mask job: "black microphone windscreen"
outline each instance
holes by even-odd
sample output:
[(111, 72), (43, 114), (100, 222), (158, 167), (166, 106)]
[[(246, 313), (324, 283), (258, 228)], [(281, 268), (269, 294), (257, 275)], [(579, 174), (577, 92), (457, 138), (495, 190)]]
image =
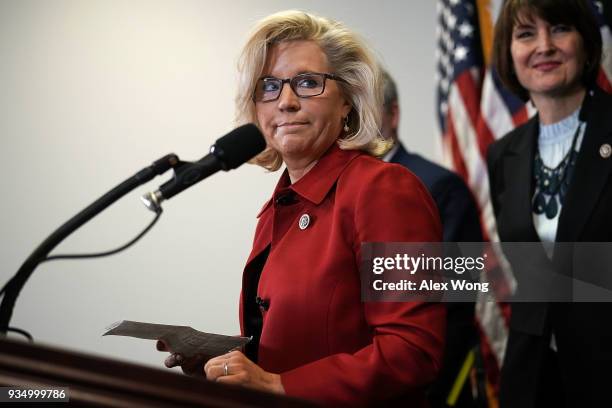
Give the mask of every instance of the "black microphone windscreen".
[(253, 124), (246, 124), (235, 129), (217, 140), (211, 151), (222, 163), (224, 170), (230, 170), (238, 167), (264, 150), (266, 146), (265, 139), (257, 127)]

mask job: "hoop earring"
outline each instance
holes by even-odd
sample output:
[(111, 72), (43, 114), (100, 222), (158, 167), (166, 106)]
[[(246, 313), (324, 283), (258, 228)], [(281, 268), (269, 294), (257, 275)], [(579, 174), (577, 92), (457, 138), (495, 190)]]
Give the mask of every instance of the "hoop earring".
[(343, 128), (344, 132), (349, 132), (350, 128), (348, 122), (348, 114), (344, 119), (344, 126)]

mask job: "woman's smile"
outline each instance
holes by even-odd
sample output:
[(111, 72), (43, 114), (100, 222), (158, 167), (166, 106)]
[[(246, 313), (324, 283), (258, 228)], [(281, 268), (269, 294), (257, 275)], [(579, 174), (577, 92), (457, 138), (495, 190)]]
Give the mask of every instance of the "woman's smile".
[(533, 65), (534, 68), (540, 71), (547, 72), (554, 70), (560, 66), (562, 62), (556, 61), (546, 61), (542, 62), (539, 62)]

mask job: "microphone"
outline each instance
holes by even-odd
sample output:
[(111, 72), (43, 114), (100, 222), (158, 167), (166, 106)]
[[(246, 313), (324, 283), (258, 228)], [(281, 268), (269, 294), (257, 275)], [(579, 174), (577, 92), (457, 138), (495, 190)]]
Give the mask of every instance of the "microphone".
[(238, 167), (264, 150), (266, 143), (259, 129), (253, 124), (246, 124), (235, 129), (217, 140), (210, 148), (210, 153), (198, 161), (194, 162), (181, 162), (174, 167), (174, 175), (172, 179), (160, 186), (157, 191), (147, 193), (140, 198), (146, 207), (152, 211), (157, 212), (161, 210), (161, 203), (220, 170), (228, 171)]

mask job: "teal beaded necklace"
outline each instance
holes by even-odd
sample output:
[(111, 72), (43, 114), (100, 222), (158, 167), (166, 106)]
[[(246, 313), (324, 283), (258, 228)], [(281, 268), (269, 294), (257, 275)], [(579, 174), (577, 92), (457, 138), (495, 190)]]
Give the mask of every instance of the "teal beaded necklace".
[(549, 219), (555, 218), (564, 202), (578, 154), (575, 148), (582, 124), (579, 124), (575, 132), (570, 150), (558, 165), (554, 168), (550, 168), (544, 164), (540, 155), (539, 148), (536, 153), (534, 163), (534, 175), (536, 190), (532, 203), (533, 212), (538, 215), (543, 214)]

